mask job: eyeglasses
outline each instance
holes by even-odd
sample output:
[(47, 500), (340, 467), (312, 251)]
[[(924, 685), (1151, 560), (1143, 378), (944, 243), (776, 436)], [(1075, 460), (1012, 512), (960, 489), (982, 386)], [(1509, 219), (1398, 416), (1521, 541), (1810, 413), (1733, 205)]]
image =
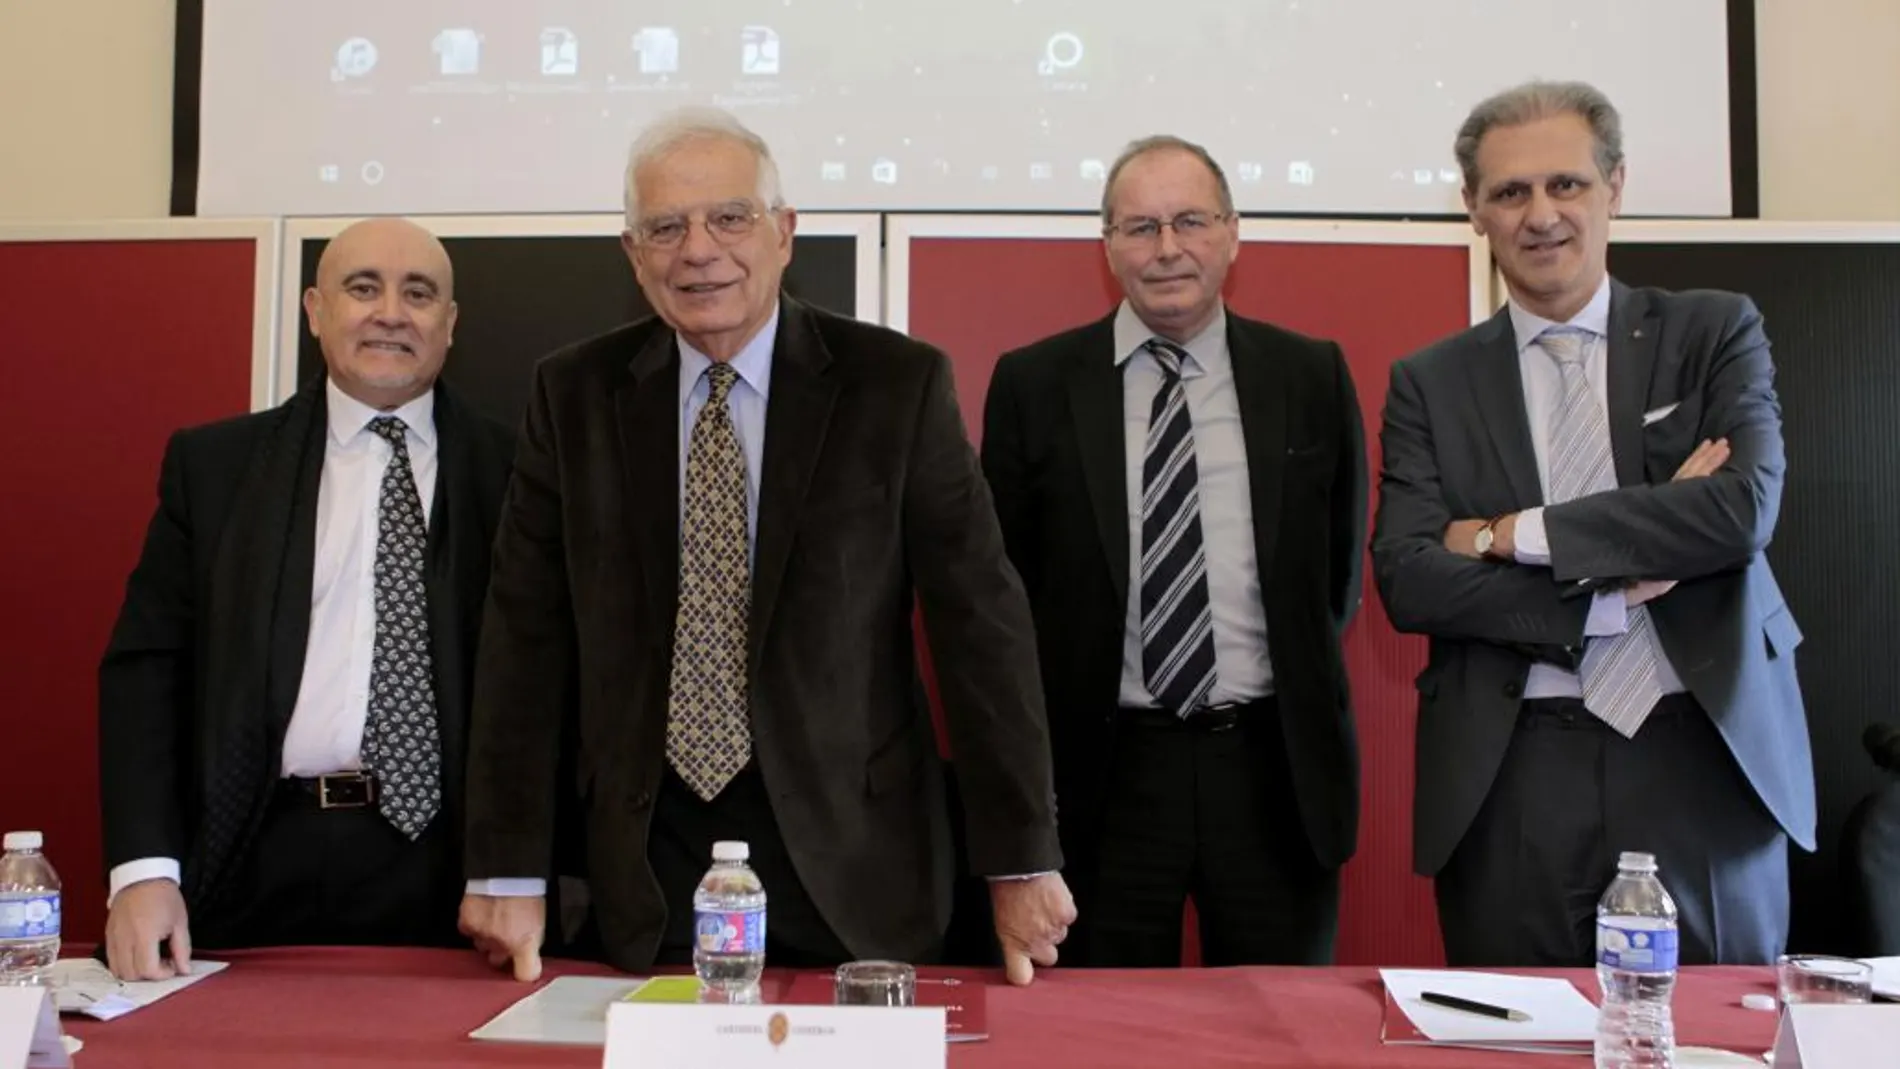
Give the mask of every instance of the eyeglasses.
[[(746, 202), (735, 202), (707, 210), (700, 219), (710, 236), (720, 245), (731, 245), (751, 234), (760, 220), (773, 213), (776, 209), (760, 210)], [(637, 242), (644, 246), (665, 249), (679, 247), (685, 240), (696, 218), (691, 215), (670, 215), (641, 220), (634, 229)]]
[(1230, 213), (1212, 213), (1201, 211), (1190, 211), (1177, 214), (1170, 219), (1163, 220), (1145, 217), (1131, 217), (1103, 227), (1103, 235), (1133, 243), (1146, 243), (1158, 241), (1164, 227), (1172, 229), (1178, 240), (1188, 241), (1207, 236), (1215, 226), (1231, 217)]

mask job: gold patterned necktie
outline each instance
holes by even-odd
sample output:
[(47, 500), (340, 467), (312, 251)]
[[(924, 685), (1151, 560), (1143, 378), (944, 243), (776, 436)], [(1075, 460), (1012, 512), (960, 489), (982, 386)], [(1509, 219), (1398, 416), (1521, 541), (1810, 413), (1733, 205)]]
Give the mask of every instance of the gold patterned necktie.
[(697, 416), (690, 438), (684, 489), (685, 504), (680, 537), (680, 581), (669, 692), (667, 755), (674, 769), (702, 799), (712, 800), (749, 761), (751, 752), (747, 704), (747, 634), (750, 594), (746, 465), (727, 403), (738, 373), (728, 364), (714, 364), (706, 371), (711, 393)]

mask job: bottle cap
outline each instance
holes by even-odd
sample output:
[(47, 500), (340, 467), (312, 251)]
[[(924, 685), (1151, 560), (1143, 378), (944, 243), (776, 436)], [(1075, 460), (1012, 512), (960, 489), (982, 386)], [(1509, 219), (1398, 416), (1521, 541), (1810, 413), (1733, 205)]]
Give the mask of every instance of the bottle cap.
[(5, 834), (4, 839), (0, 841), (0, 847), (7, 851), (24, 850), (40, 850), (43, 843), (43, 834), (39, 831), (13, 831)]
[(1648, 872), (1654, 872), (1658, 869), (1654, 854), (1641, 852), (1621, 852), (1619, 859), (1619, 867), (1625, 871)]
[(749, 858), (749, 847), (747, 843), (742, 841), (719, 841), (714, 843), (712, 850), (713, 861), (724, 862), (743, 862)]
[(1774, 995), (1758, 992), (1744, 995), (1742, 999), (1742, 1005), (1751, 1010), (1773, 1011), (1778, 1008), (1778, 1002)]

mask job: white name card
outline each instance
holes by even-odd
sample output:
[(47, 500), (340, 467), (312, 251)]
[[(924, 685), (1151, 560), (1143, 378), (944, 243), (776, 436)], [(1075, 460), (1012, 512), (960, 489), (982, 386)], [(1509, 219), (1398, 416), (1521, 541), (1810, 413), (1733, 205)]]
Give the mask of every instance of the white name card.
[(0, 1066), (4, 1069), (66, 1069), (72, 1064), (61, 1033), (50, 989), (37, 986), (0, 987)]
[(609, 1006), (603, 1069), (670, 1069), (680, 1065), (711, 1064), (726, 1069), (873, 1069), (942, 1069), (946, 1065), (945, 1012), (941, 1007), (894, 1008), (890, 1007), (632, 1003), (619, 1002)]
[(1900, 1052), (1900, 1005), (1795, 1004), (1787, 1007), (1780, 1024), (1774, 1055), (1774, 1069), (1869, 1069)]

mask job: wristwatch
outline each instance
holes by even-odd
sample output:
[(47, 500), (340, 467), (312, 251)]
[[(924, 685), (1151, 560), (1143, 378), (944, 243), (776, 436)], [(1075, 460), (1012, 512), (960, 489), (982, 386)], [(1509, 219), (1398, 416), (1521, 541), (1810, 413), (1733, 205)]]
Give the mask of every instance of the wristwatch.
[(1501, 515), (1485, 521), (1475, 534), (1474, 539), (1474, 549), (1480, 558), (1490, 557), (1495, 541), (1495, 527), (1505, 517)]

